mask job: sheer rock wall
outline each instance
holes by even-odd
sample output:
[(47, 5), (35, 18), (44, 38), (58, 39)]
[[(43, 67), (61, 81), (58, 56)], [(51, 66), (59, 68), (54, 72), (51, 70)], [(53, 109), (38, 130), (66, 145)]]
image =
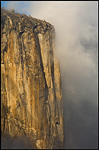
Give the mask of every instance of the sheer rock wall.
[(37, 148), (59, 148), (63, 147), (64, 140), (63, 129), (63, 107), (61, 87), (61, 81), (60, 74), (59, 63), (57, 59), (54, 54), (55, 50), (54, 39), (55, 41), (55, 32), (54, 27), (50, 24), (48, 22), (33, 18), (30, 15), (29, 17), (24, 14), (20, 15), (21, 14), (10, 11), (3, 9), (1, 11), (1, 127), (2, 135), (7, 134), (13, 136), (11, 137), (26, 135), (31, 136), (36, 138), (36, 144)]

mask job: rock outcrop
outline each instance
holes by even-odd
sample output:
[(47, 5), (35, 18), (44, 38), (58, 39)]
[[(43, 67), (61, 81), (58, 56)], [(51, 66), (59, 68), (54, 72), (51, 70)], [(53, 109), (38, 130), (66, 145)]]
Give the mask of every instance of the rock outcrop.
[(63, 148), (64, 139), (63, 130), (63, 107), (61, 85), (61, 81), (60, 74), (59, 63), (57, 59), (54, 54), (55, 50), (54, 39), (55, 41), (55, 32), (54, 27), (50, 24), (48, 22), (33, 18), (30, 15), (29, 17), (24, 14), (20, 15), (20, 14), (13, 11), (9, 11), (2, 8), (1, 11), (1, 129), (2, 135), (9, 135), (12, 137), (25, 135), (34, 138), (37, 148), (53, 148), (51, 149), (58, 148)]

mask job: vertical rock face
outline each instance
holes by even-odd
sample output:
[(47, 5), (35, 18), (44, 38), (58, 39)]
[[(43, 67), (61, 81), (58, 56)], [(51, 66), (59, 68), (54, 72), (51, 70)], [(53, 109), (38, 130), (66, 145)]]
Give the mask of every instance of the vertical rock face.
[(59, 63), (57, 59), (54, 54), (54, 38), (55, 34), (53, 26), (45, 21), (43, 21), (33, 18), (30, 15), (29, 17), (24, 14), (22, 15), (13, 11), (10, 11), (3, 9), (1, 11), (1, 127), (2, 135), (7, 134), (12, 136), (10, 137), (26, 135), (34, 137), (37, 148), (62, 148), (64, 139), (63, 130), (63, 107), (61, 87), (61, 81), (60, 76)]

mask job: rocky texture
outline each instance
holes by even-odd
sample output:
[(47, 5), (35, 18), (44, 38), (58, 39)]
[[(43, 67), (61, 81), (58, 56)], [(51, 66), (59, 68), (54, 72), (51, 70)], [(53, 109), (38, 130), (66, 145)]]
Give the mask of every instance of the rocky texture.
[(29, 17), (24, 14), (20, 15), (20, 14), (13, 11), (9, 11), (2, 8), (1, 11), (1, 127), (2, 135), (8, 134), (13, 138), (16, 136), (21, 136), (25, 135), (34, 138), (37, 148), (63, 148), (64, 135), (63, 134), (63, 107), (61, 87), (61, 81), (60, 76), (59, 63), (57, 59), (54, 54), (55, 45), (54, 47), (55, 32), (54, 27), (50, 24), (48, 22), (33, 18), (30, 15)]

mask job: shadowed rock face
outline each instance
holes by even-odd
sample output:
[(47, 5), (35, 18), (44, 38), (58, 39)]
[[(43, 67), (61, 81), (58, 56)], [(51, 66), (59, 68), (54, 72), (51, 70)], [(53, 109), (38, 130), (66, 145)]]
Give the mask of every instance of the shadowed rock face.
[(60, 76), (59, 63), (57, 59), (54, 54), (54, 38), (55, 34), (54, 27), (50, 24), (48, 22), (33, 18), (30, 15), (29, 17), (24, 14), (20, 15), (20, 14), (13, 11), (9, 11), (1, 8), (1, 126), (2, 136), (9, 135), (11, 138), (27, 136), (34, 139), (37, 148), (63, 148), (64, 135), (63, 134), (63, 107), (61, 87), (61, 81)]

